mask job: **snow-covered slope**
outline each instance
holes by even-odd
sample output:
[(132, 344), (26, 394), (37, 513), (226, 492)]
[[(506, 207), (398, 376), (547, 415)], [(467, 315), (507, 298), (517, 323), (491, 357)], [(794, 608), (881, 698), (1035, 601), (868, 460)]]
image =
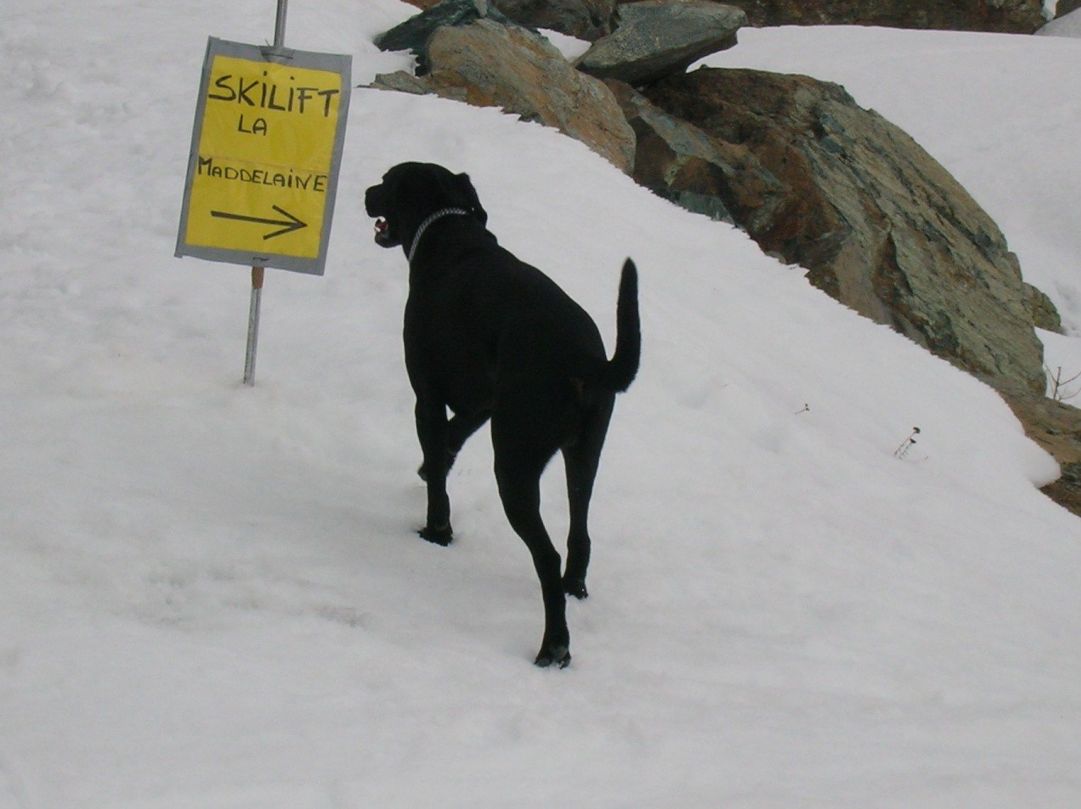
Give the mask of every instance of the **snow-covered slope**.
[(1074, 38), (1081, 37), (1081, 10), (1076, 10), (1049, 22), (1036, 33), (1042, 35), (1051, 36), (1070, 37)]
[[(822, 295), (735, 230), (685, 213), (642, 190), (583, 146), (539, 126), (438, 99), (355, 91), (326, 277), (268, 273), (256, 387), (240, 385), (249, 282), (245, 268), (172, 257), (199, 68), (207, 34), (254, 43), (271, 37), (274, 3), (187, 1), (141, 7), (100, 0), (59, 7), (14, 0), (0, 11), (3, 209), (0, 249), (0, 808), (544, 807), (1074, 806), (1081, 797), (1081, 523), (1037, 492), (1057, 471), (990, 390)], [(360, 195), (391, 163), (431, 159), (470, 173), (502, 242), (555, 277), (613, 337), (617, 269), (628, 254), (639, 264), (645, 343), (641, 377), (618, 404), (594, 503), (591, 599), (570, 609), (574, 665), (558, 673), (529, 665), (541, 632), (540, 598), (528, 556), (501, 516), (484, 432), (467, 445), (451, 480), (458, 542), (444, 551), (414, 536), (424, 508), (399, 338), (405, 259), (374, 246)], [(1037, 141), (1049, 171), (1011, 174), (1018, 206), (988, 200), (1024, 260), (1070, 249), (1043, 227), (1070, 187), (1078, 123), (1034, 103), (1032, 85), (1002, 83), (1028, 121), (1010, 120), (1009, 130), (1037, 137), (1050, 121), (1071, 137)], [(413, 11), (399, 2), (291, 4), (286, 44), (352, 54), (358, 83), (403, 62), (370, 46), (370, 37)], [(959, 84), (977, 82), (991, 52), (1013, 52), (1012, 39), (957, 38), (952, 73)], [(957, 170), (978, 178), (1004, 162), (1004, 139), (987, 138)], [(848, 63), (844, 49), (800, 47), (809, 71), (836, 79)], [(916, 81), (930, 62), (916, 53), (877, 65), (878, 82)], [(554, 536), (566, 530), (559, 463), (545, 477), (545, 513)], [(900, 125), (946, 136), (943, 107), (932, 103)], [(1047, 75), (1042, 60), (1074, 59), (1051, 47), (1029, 52), (1033, 76)], [(940, 43), (869, 30), (866, 42)], [(766, 32), (736, 49), (750, 58), (770, 43)], [(918, 425), (918, 442), (899, 458), (895, 452)]]

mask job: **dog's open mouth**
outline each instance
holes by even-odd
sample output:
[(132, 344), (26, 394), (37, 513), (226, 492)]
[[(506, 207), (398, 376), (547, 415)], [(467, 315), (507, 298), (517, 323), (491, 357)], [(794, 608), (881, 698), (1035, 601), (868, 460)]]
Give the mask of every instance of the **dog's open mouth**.
[(385, 246), (391, 246), (392, 240), (390, 233), (390, 229), (388, 221), (383, 216), (376, 219), (374, 227), (375, 232), (374, 236), (376, 243)]

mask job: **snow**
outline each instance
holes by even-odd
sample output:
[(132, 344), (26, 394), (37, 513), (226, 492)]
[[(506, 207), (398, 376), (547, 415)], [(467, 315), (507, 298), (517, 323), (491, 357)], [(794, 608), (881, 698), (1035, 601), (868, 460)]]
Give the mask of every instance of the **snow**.
[[(0, 809), (335, 809), (378, 806), (1075, 807), (1081, 796), (1081, 522), (1035, 490), (1058, 474), (992, 390), (834, 302), (733, 229), (686, 213), (647, 193), (581, 145), (538, 125), (439, 99), (355, 90), (325, 278), (268, 272), (255, 387), (240, 385), (250, 276), (245, 268), (172, 257), (198, 78), (207, 35), (258, 43), (272, 36), (273, 2), (126, 4), (103, 0), (60, 6), (13, 0), (0, 13), (3, 209), (0, 225), (0, 504)], [(591, 599), (569, 607), (574, 663), (565, 671), (540, 671), (530, 664), (542, 631), (539, 592), (526, 551), (507, 526), (495, 492), (486, 432), (466, 446), (450, 481), (458, 541), (445, 551), (415, 537), (424, 506), (399, 336), (406, 277), (402, 253), (376, 248), (360, 196), (393, 162), (431, 159), (471, 174), (501, 242), (555, 278), (592, 313), (611, 342), (619, 264), (630, 254), (639, 265), (645, 346), (640, 378), (618, 404), (594, 500)], [(1068, 84), (1081, 56), (1071, 39), (832, 29), (828, 31), (746, 31), (725, 61), (806, 72), (846, 83), (858, 99), (910, 130), (975, 192), (1078, 334), (1081, 306), (1075, 270), (1079, 117)], [(290, 5), (286, 45), (353, 55), (356, 83), (408, 64), (408, 56), (378, 53), (369, 40), (415, 10), (391, 0)], [(544, 477), (545, 515), (554, 537), (567, 531), (559, 463)], [(1054, 336), (1056, 357), (1078, 356), (1075, 337)], [(893, 454), (918, 425), (917, 442), (901, 459)]]
[(555, 31), (547, 29), (539, 30), (551, 44), (557, 48), (567, 60), (573, 62), (589, 50), (592, 43)]
[(1081, 10), (1076, 10), (1056, 19), (1053, 19), (1040, 29), (1037, 33), (1041, 35), (1051, 36), (1072, 37), (1074, 38), (1081, 37)]

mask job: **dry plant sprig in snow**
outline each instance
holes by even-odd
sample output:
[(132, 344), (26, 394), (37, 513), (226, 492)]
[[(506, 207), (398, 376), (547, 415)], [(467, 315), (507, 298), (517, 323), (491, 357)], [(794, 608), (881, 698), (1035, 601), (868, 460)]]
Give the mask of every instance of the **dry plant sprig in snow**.
[(917, 443), (915, 436), (921, 432), (919, 427), (913, 427), (911, 434), (907, 437), (895, 451), (893, 455), (899, 459), (904, 459), (911, 447)]

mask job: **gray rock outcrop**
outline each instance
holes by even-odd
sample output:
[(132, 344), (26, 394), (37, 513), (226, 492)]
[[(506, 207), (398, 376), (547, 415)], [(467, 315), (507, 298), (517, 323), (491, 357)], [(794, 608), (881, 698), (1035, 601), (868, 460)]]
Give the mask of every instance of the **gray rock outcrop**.
[[(488, 18), (536, 29), (542, 28), (552, 30), (589, 41), (593, 41), (610, 33), (616, 26), (618, 17), (617, 0), (405, 0), (425, 12), (422, 16), (413, 18), (397, 28), (403, 28), (401, 35), (416, 40), (418, 31), (427, 31), (414, 46), (423, 46), (425, 37), (441, 25), (455, 25), (466, 24), (480, 18)], [(410, 50), (414, 45), (406, 47), (387, 47), (386, 50)]]
[(698, 151), (679, 168), (666, 156), (667, 168), (657, 169), (645, 150), (660, 136), (657, 127), (638, 140), (635, 174), (648, 184), (667, 172), (674, 178), (671, 195), (691, 193), (717, 197), (732, 216), (769, 253), (807, 268), (811, 282), (867, 317), (890, 326), (983, 379), (1043, 393), (1042, 347), (1034, 332), (1018, 263), (997, 226), (950, 174), (906, 134), (874, 112), (861, 109), (841, 87), (802, 76), (707, 68), (668, 78), (642, 90), (649, 101), (669, 115), (691, 123), (711, 137), (716, 148), (708, 158)]
[(1034, 327), (1061, 334), (1065, 333), (1059, 312), (1048, 295), (1036, 287), (1026, 283), (1024, 287), (1025, 298), (1024, 302)]
[(427, 7), (420, 13), (376, 37), (374, 43), (383, 51), (411, 51), (418, 59), (418, 74), (427, 72), (426, 46), (432, 35), (440, 28), (467, 25), (480, 19), (489, 18), (501, 23), (512, 22), (487, 0), (443, 0)]
[(498, 9), (509, 18), (519, 24), (533, 28), (542, 28), (552, 30), (589, 41), (593, 41), (614, 31), (617, 22), (616, 0), (490, 0)]
[(752, 26), (852, 24), (905, 28), (979, 31), (1011, 33), (1032, 33), (1046, 22), (1043, 13), (1043, 0), (723, 0), (746, 11)]
[(597, 41), (575, 64), (580, 70), (601, 78), (613, 78), (635, 85), (651, 82), (675, 72), (682, 72), (695, 61), (736, 44), (736, 31), (746, 23), (746, 15), (741, 9), (707, 0), (644, 0), (621, 7), (619, 26), (613, 33)]

